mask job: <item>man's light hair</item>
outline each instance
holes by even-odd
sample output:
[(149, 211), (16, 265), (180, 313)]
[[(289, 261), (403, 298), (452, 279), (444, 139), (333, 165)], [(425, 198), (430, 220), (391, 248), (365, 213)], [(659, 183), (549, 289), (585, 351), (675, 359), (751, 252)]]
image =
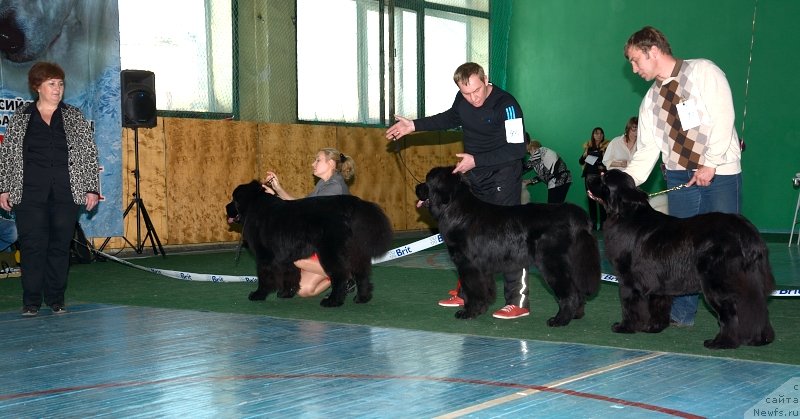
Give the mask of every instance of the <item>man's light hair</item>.
[(468, 85), (469, 79), (472, 75), (477, 75), (482, 82), (486, 83), (486, 75), (483, 67), (478, 64), (472, 62), (468, 62), (459, 66), (455, 71), (453, 78), (454, 82), (458, 85), (462, 84), (464, 85)]
[(628, 50), (631, 48), (637, 48), (649, 57), (649, 51), (652, 46), (656, 46), (661, 52), (667, 55), (672, 56), (671, 46), (663, 33), (654, 27), (646, 26), (632, 35), (631, 35), (626, 44), (624, 50), (624, 54), (627, 60), (628, 58)]

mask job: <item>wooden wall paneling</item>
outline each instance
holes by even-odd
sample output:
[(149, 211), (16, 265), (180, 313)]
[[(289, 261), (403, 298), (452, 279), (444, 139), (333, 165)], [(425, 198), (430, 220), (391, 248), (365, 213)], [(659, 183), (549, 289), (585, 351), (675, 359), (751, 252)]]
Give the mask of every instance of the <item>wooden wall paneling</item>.
[(230, 201), (233, 188), (250, 179), (256, 168), (256, 123), (171, 118), (166, 125), (167, 151), (166, 155), (168, 187), (168, 227), (171, 240), (178, 243), (205, 243), (238, 240), (238, 233), (234, 233), (226, 222), (225, 205)]
[(425, 208), (416, 208), (416, 197), (415, 190), (417, 183), (425, 181), (425, 176), (439, 152), (439, 132), (423, 132), (410, 135), (400, 139), (401, 145), (398, 154), (402, 155), (402, 162), (398, 155), (396, 161), (403, 171), (405, 180), (403, 191), (406, 197), (405, 218), (406, 230), (428, 230), (436, 225)]
[[(159, 118), (158, 125), (151, 129), (139, 129), (139, 144), (141, 195), (162, 244), (179, 245), (237, 241), (240, 235), (226, 224), (223, 211), (235, 186), (254, 179), (262, 180), (267, 170), (275, 171), (285, 189), (297, 197), (305, 197), (313, 188), (316, 180), (312, 174), (311, 164), (319, 148), (333, 146), (356, 160), (356, 176), (351, 186), (352, 193), (382, 206), (396, 231), (423, 230), (436, 226), (427, 211), (416, 209), (415, 186), (433, 166), (451, 165), (456, 162), (455, 154), (462, 149), (460, 132), (417, 133), (401, 141), (403, 159), (408, 168), (404, 167), (397, 155), (394, 145), (384, 138), (382, 128), (349, 127), (328, 125), (284, 124), (168, 118)], [(131, 201), (134, 188), (133, 129), (123, 129), (123, 211)], [(133, 243), (136, 239), (136, 218), (133, 210), (124, 220), (125, 236)], [(128, 246), (121, 238), (113, 238), (106, 247), (113, 249)], [(146, 233), (146, 227), (142, 224), (142, 239)], [(95, 240), (96, 246), (103, 242)]]
[(258, 129), (258, 178), (263, 180), (268, 170), (276, 173), (282, 187), (290, 194), (297, 198), (304, 197), (313, 190), (315, 183), (312, 166), (318, 150), (324, 147), (336, 146), (335, 127), (331, 126), (300, 124), (259, 124)]
[(454, 165), (458, 160), (455, 155), (463, 150), (460, 132), (421, 132), (405, 137), (402, 153), (409, 170), (406, 173), (406, 183), (405, 192), (410, 204), (406, 213), (406, 230), (421, 230), (435, 228), (436, 224), (426, 209), (415, 208), (416, 200), (415, 187), (418, 182), (424, 182), (427, 173), (432, 167)]
[[(236, 186), (254, 179), (260, 179), (258, 175), (258, 124), (254, 122), (236, 122), (231, 123), (228, 135), (222, 147), (223, 155), (222, 161), (225, 171), (221, 172), (226, 182), (220, 186), (222, 193), (220, 197), (221, 201), (216, 204), (222, 206), (213, 210), (224, 214), (225, 206), (232, 200), (232, 193)], [(240, 241), (240, 227), (227, 225), (225, 220), (221, 241)]]
[(350, 127), (337, 127), (337, 132), (338, 149), (354, 159), (356, 166), (356, 175), (350, 186), (351, 193), (361, 198), (379, 204), (392, 222), (392, 226), (395, 231), (406, 229), (404, 213), (408, 204), (403, 189), (404, 183), (404, 173), (396, 163), (396, 158), (389, 143), (384, 136), (384, 129), (380, 128)]
[(439, 163), (441, 165), (455, 165), (459, 159), (455, 155), (463, 152), (463, 133), (460, 131), (446, 131), (441, 133), (440, 140), (441, 151), (438, 155), (441, 159)]

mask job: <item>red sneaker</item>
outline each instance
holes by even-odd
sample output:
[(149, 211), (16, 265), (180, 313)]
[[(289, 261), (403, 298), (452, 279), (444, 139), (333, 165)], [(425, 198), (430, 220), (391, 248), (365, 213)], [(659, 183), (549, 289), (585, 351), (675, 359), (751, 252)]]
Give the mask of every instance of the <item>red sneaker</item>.
[(529, 309), (513, 305), (507, 305), (493, 313), (493, 317), (501, 319), (513, 319), (527, 316), (531, 313)]
[(450, 297), (439, 301), (438, 304), (444, 307), (464, 307), (464, 300), (457, 295), (457, 290), (449, 290)]

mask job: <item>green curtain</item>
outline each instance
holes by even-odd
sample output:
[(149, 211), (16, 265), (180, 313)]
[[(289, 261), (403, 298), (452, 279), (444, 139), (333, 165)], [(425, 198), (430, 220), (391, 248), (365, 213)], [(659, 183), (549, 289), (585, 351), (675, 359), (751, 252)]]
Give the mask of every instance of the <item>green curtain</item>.
[(511, 19), (513, 0), (493, 0), (490, 4), (490, 67), (489, 71), (490, 81), (495, 84), (504, 89), (506, 88), (507, 74), (508, 45)]

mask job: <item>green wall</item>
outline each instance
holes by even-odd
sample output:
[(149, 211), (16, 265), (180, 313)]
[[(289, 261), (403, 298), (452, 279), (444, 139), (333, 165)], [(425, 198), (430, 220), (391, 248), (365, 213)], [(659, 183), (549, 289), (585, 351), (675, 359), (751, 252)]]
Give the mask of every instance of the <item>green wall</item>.
[[(793, 97), (800, 89), (800, 81), (796, 76), (799, 65), (800, 33), (796, 28), (800, 7), (800, 0), (674, 0), (669, 2), (648, 0), (517, 0), (512, 3), (508, 47), (506, 86), (517, 98), (524, 110), (526, 129), (545, 145), (557, 151), (565, 160), (576, 178), (567, 200), (586, 207), (585, 194), (577, 160), (581, 153), (581, 143), (588, 139), (593, 127), (602, 126), (609, 139), (621, 134), (628, 118), (637, 114), (643, 94), (651, 85), (632, 72), (623, 55), (623, 47), (629, 35), (647, 24), (661, 29), (669, 39), (675, 56), (682, 58), (707, 58), (717, 63), (727, 75), (733, 94), (736, 111), (736, 128), (747, 144), (743, 157), (743, 213), (763, 232), (788, 232), (793, 218), (798, 192), (791, 187), (791, 179), (800, 169), (800, 129), (796, 123), (800, 105)], [(649, 191), (663, 190), (663, 182), (655, 171), (644, 188)], [(544, 187), (533, 188), (533, 199), (545, 200)], [(756, 25), (753, 31), (754, 10)]]

